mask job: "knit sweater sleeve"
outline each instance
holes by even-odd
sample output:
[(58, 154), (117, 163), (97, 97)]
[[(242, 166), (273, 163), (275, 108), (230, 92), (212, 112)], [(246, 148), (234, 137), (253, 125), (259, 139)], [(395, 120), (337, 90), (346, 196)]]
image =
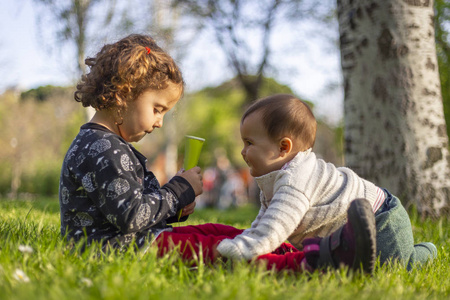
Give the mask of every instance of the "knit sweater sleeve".
[(252, 221), (251, 228), (249, 229), (255, 228), (257, 227), (266, 210), (266, 208), (265, 207), (261, 205), (260, 209), (258, 213), (258, 214), (253, 222)]
[(221, 255), (230, 258), (240, 260), (250, 260), (255, 257), (260, 255), (269, 253), (273, 251), (288, 239), (288, 238), (296, 229), (309, 207), (309, 201), (301, 192), (288, 185), (282, 185), (277, 188), (269, 205), (265, 211), (260, 211), (261, 215), (258, 222), (252, 228), (248, 229), (233, 239), (225, 239), (218, 245), (217, 249)]

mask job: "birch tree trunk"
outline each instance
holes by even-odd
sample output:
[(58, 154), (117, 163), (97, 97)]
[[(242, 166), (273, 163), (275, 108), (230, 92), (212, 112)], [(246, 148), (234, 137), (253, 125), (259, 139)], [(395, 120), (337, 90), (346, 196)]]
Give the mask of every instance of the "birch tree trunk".
[(433, 17), (433, 1), (425, 0), (337, 0), (340, 37), (341, 56), (345, 93), (345, 145), (346, 165), (363, 177), (382, 187), (386, 188), (401, 199), (406, 206), (415, 204), (423, 215), (439, 216), (449, 212), (450, 204), (450, 175), (448, 143), (441, 93), (434, 37)]

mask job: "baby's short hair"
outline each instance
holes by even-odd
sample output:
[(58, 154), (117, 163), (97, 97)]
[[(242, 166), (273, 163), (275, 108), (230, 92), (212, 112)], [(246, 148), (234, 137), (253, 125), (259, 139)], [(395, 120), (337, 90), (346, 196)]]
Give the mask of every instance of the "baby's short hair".
[(241, 123), (245, 120), (246, 117), (255, 112), (261, 112), (263, 125), (271, 139), (276, 141), (285, 136), (289, 136), (294, 142), (294, 150), (299, 151), (304, 151), (314, 146), (316, 134), (317, 122), (311, 110), (307, 104), (294, 96), (287, 94), (276, 94), (253, 102), (247, 109), (242, 116)]

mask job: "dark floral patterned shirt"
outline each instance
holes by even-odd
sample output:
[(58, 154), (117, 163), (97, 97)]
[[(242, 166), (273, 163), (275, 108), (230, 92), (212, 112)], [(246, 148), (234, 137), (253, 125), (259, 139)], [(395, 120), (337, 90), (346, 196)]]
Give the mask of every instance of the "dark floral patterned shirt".
[(139, 247), (143, 245), (147, 237), (171, 226), (167, 223), (176, 222), (175, 214), (178, 210), (193, 202), (195, 198), (194, 190), (184, 178), (176, 176), (161, 188), (154, 174), (146, 169), (146, 158), (131, 145), (119, 136), (100, 125), (93, 123), (87, 123), (81, 127), (80, 131), (72, 143), (63, 162), (60, 180), (59, 195), (61, 218), (61, 234), (77, 241), (86, 236), (89, 243), (93, 241), (100, 241), (116, 246), (123, 246), (135, 239)]

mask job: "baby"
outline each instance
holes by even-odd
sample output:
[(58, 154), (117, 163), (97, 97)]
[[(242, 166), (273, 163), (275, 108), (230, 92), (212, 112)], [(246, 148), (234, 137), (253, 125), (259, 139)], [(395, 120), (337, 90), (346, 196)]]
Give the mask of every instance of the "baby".
[[(257, 101), (247, 109), (242, 118), (240, 130), (244, 146), (241, 153), (250, 169), (250, 173), (256, 180), (261, 190), (260, 197), (261, 207), (259, 213), (249, 229), (232, 239), (223, 240), (217, 247), (217, 251), (223, 256), (244, 259), (248, 259), (266, 253), (270, 253), (286, 240), (299, 249), (303, 248), (302, 242), (307, 238), (327, 236), (341, 227), (347, 220), (347, 209), (351, 201), (363, 198), (369, 202), (375, 215), (377, 230), (377, 252), (382, 263), (392, 259), (397, 259), (409, 268), (415, 263), (423, 263), (436, 256), (436, 247), (431, 243), (423, 243), (415, 246), (409, 216), (398, 199), (387, 191), (364, 179), (348, 168), (339, 168), (318, 158), (311, 149), (314, 145), (316, 134), (316, 120), (309, 107), (299, 99), (287, 94), (278, 94)], [(329, 239), (321, 239), (324, 244)]]

